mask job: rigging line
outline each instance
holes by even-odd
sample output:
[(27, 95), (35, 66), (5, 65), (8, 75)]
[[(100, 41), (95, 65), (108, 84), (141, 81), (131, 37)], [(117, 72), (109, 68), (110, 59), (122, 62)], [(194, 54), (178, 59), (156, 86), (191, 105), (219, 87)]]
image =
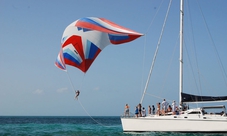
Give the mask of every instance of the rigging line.
[(146, 94), (151, 96), (162, 100), (165, 99), (167, 101), (168, 101), (172, 102), (173, 101), (162, 97), (157, 96), (147, 93)]
[(172, 1), (173, 0), (170, 0), (167, 11), (164, 22), (162, 28), (160, 36), (158, 42), (155, 53), (153, 59), (150, 70), (147, 80), (144, 90), (144, 92), (141, 99), (140, 103), (142, 104), (144, 96), (148, 86), (148, 84), (150, 80), (151, 75), (153, 70), (154, 65), (158, 51), (160, 45), (164, 30), (165, 26), (168, 16), (168, 15)]
[(143, 76), (144, 78), (143, 74), (144, 76), (143, 70), (144, 72), (145, 58), (146, 54), (145, 50), (146, 52), (147, 38), (147, 34), (151, 27), (153, 23), (153, 22), (157, 15), (159, 11), (162, 4), (163, 4), (163, 0), (162, 1), (158, 7), (158, 8), (152, 20), (145, 33), (144, 48), (144, 49), (143, 53), (144, 51), (143, 56), (143, 63), (142, 72), (140, 73), (142, 73), (141, 88), (141, 95), (142, 93), (143, 85), (144, 81), (143, 78), (144, 80)]
[[(196, 67), (198, 75), (198, 83), (197, 85), (196, 78), (197, 77), (194, 77), (195, 81), (196, 87), (199, 92), (202, 91), (201, 80), (199, 68), (198, 61), (197, 52), (195, 44), (194, 31), (193, 27), (192, 26), (191, 12), (190, 7), (188, 7), (189, 5), (188, 1), (189, 2), (188, 0), (187, 3), (188, 4), (186, 4), (188, 8), (186, 9), (188, 9), (189, 16), (188, 14), (189, 22), (191, 23), (189, 23), (191, 27), (192, 38), (192, 42), (194, 53), (196, 65)], [(198, 86), (199, 83), (199, 88)]]
[(75, 92), (75, 90), (70, 77), (67, 71), (66, 69), (66, 72), (71, 85), (72, 88)]
[[(200, 11), (202, 16), (207, 30), (211, 41), (215, 51), (215, 54), (218, 60), (219, 64), (221, 68), (220, 68), (223, 74), (224, 72), (224, 75), (223, 76), (226, 86), (227, 86), (227, 83), (226, 78), (225, 78), (226, 76), (227, 78), (227, 74), (226, 73), (223, 65), (221, 59), (219, 55), (216, 47), (213, 39), (209, 29), (206, 21), (203, 13), (201, 9), (201, 7), (198, 1), (197, 2), (199, 6)], [(224, 76), (225, 74), (225, 76), (224, 78)]]
[(175, 46), (173, 50), (173, 51), (170, 61), (168, 65), (168, 68), (165, 74), (164, 81), (163, 79), (163, 84), (160, 92), (163, 92), (165, 84), (166, 84), (167, 80), (167, 78), (170, 72), (169, 72), (172, 64), (175, 52), (178, 45), (179, 38), (179, 34), (176, 42), (175, 45)]
[[(205, 78), (202, 74), (201, 72), (200, 75), (203, 80), (204, 82), (205, 80), (205, 83), (208, 89), (206, 90), (211, 89), (211, 93), (214, 89), (215, 90), (212, 85), (212, 83), (209, 83), (206, 79), (208, 78)], [(208, 86), (209, 85), (211, 86)]]
[[(192, 72), (193, 77), (195, 81), (196, 81), (195, 75), (194, 74), (194, 70), (193, 70), (191, 62), (188, 51), (187, 46), (185, 46), (186, 52), (186, 53), (188, 57), (187, 57), (189, 62), (189, 66)], [(204, 76), (200, 73), (198, 73), (200, 78)], [(202, 95), (202, 90), (201, 91), (200, 89), (199, 94)], [(209, 88), (208, 86), (209, 89), (212, 88), (213, 91), (215, 89), (213, 88), (212, 87), (212, 86)], [(198, 88), (197, 83), (195, 82), (196, 84), (197, 90)], [(206, 85), (210, 85), (212, 84), (206, 83)], [(206, 78), (202, 79), (207, 82), (205, 79)], [(197, 102), (197, 106), (198, 108), (198, 104)], [(185, 45), (185, 44), (184, 43), (184, 45)], [(198, 70), (198, 72), (199, 72), (199, 71)], [(199, 83), (200, 83), (200, 82), (199, 81)], [(200, 84), (200, 86), (201, 86), (201, 85)]]
[(82, 82), (80, 85), (79, 89), (82, 90), (83, 90), (83, 88), (85, 80), (85, 74), (86, 76), (85, 72), (83, 75)]
[[(71, 79), (69, 75), (67, 69), (66, 71), (67, 75), (71, 85), (72, 88), (75, 92), (75, 87), (74, 87)], [(85, 77), (85, 72), (83, 77), (82, 81), (83, 79), (82, 84), (81, 83), (79, 89), (82, 90)]]
[[(188, 19), (190, 23), (189, 23), (191, 27), (191, 30), (190, 28), (192, 35), (192, 44), (194, 48), (193, 47), (195, 59), (196, 64), (196, 68), (198, 75), (198, 83), (197, 85), (195, 74), (194, 76), (194, 72), (193, 71), (193, 76), (195, 80), (196, 87), (198, 92), (201, 94), (200, 92), (202, 91), (201, 80), (201, 78), (199, 68), (197, 56), (197, 52), (195, 44), (194, 31), (193, 26), (192, 28), (191, 10), (190, 10), (191, 8), (189, 6), (189, 1), (185, 1), (187, 2), (186, 6), (187, 4), (188, 14), (189, 12)], [(196, 106), (197, 104), (197, 108), (199, 106), (197, 102)], [(185, 45), (186, 49), (187, 51), (187, 48)], [(199, 88), (198, 86), (199, 83)]]
[(143, 59), (142, 72), (141, 71), (142, 75), (141, 78), (142, 76), (141, 83), (141, 90), (140, 88), (141, 92), (140, 92), (142, 95), (143, 91), (142, 93), (144, 81), (143, 78), (144, 80), (144, 72), (143, 74), (145, 64), (145, 60), (146, 52), (145, 53), (146, 49), (147, 37), (147, 35), (145, 35), (144, 46), (144, 48), (143, 53), (144, 51), (143, 55)]
[[(189, 69), (191, 69), (192, 75), (194, 79), (196, 86), (197, 90), (198, 89), (198, 85), (197, 85), (195, 76), (194, 71), (192, 67), (191, 58), (190, 60), (189, 53), (187, 47), (187, 46), (184, 46), (186, 51), (187, 57), (189, 64)], [(185, 43), (183, 44), (185, 45)], [(202, 91), (201, 89), (200, 91)], [(201, 96), (201, 93), (200, 94)]]
[(146, 34), (147, 34), (149, 30), (153, 23), (153, 22), (157, 15), (159, 11), (162, 4), (163, 4), (163, 0), (162, 1), (158, 7), (158, 8), (152, 20), (145, 33)]
[[(197, 85), (195, 76), (194, 71), (192, 67), (192, 64), (190, 59), (189, 54), (187, 47), (187, 46), (184, 46), (186, 51), (187, 57), (187, 61), (188, 59), (189, 65), (188, 66), (192, 73), (192, 75), (194, 79), (196, 86), (197, 90), (198, 89), (198, 85)], [(200, 90), (199, 92), (200, 96), (202, 94), (202, 90)], [(198, 103), (197, 106), (198, 108)], [(183, 44), (185, 45), (185, 43)], [(200, 84), (200, 86), (201, 86), (201, 85)]]

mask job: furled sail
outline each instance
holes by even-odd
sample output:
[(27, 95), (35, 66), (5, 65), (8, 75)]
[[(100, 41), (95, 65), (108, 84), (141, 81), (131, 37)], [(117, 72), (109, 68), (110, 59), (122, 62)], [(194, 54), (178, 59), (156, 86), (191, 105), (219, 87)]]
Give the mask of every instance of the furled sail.
[(82, 18), (77, 20), (69, 25), (65, 30), (62, 37), (61, 44), (62, 42), (62, 47), (60, 52), (55, 63), (56, 66), (61, 69), (66, 69), (65, 64), (70, 65), (76, 67), (85, 73), (89, 68), (98, 55), (107, 45), (112, 44), (120, 44), (124, 43), (129, 42), (143, 35), (139, 33), (129, 29), (123, 27), (103, 18), (89, 17), (85, 17), (87, 18)]
[(202, 96), (189, 94), (183, 93), (181, 93), (182, 101), (183, 102), (202, 102), (217, 101), (227, 101), (227, 96)]

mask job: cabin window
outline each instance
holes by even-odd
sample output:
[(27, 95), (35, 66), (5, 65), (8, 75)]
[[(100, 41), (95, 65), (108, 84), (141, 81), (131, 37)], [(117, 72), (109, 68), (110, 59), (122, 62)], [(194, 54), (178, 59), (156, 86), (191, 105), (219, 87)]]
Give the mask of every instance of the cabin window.
[(189, 113), (187, 114), (200, 114), (200, 112), (198, 111), (193, 111)]

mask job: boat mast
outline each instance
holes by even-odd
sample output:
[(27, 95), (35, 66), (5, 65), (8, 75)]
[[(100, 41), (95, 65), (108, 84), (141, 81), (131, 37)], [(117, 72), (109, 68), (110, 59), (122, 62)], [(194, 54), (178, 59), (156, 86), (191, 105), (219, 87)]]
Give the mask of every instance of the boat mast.
[(181, 94), (183, 91), (183, 25), (184, 9), (184, 1), (182, 0), (180, 0), (180, 56), (179, 60), (180, 64), (179, 73), (179, 104), (183, 103), (182, 102), (182, 99)]

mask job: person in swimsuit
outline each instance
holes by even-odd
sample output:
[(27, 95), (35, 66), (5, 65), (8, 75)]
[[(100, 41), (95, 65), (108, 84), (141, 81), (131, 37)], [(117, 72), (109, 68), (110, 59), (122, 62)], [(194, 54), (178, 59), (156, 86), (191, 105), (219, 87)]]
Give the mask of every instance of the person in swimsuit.
[(148, 109), (148, 114), (151, 114), (151, 106), (149, 104)]
[(138, 107), (136, 105), (135, 110), (135, 114), (138, 119), (139, 110), (138, 112)]
[(125, 117), (126, 115), (129, 116), (129, 106), (130, 105), (126, 104), (125, 109)]
[(155, 114), (160, 115), (161, 114), (160, 109), (160, 103), (157, 103), (157, 113)]
[(146, 115), (146, 111), (144, 107), (142, 109), (142, 117), (145, 117)]
[(142, 117), (142, 112), (141, 114), (142, 108), (142, 106), (139, 102), (138, 107), (139, 113), (139, 117)]
[(152, 106), (152, 113), (154, 116), (155, 112), (155, 108), (153, 104)]

